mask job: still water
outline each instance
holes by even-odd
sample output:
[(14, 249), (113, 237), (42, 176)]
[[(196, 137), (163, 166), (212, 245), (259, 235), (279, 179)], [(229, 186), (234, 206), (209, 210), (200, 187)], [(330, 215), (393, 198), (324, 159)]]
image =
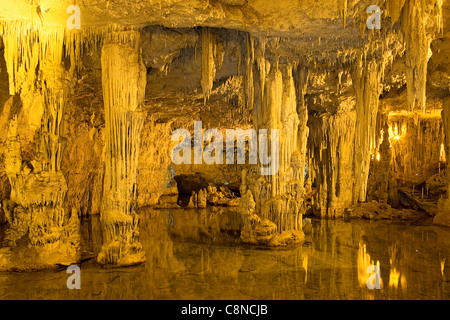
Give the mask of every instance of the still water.
[[(450, 229), (434, 226), (427, 221), (418, 225), (387, 221), (344, 220), (311, 220), (312, 228), (303, 245), (290, 248), (272, 249), (246, 246), (239, 242), (239, 230), (242, 223), (236, 212), (226, 209), (184, 210), (180, 209), (158, 210), (146, 208), (140, 210), (140, 238), (146, 252), (147, 262), (139, 266), (118, 269), (102, 268), (92, 259), (101, 249), (101, 230), (98, 216), (82, 220), (82, 249), (85, 260), (81, 265), (81, 290), (67, 290), (66, 282), (69, 276), (64, 269), (26, 273), (16, 272), (0, 273), (0, 299), (233, 299), (450, 299)], [(367, 266), (379, 264), (381, 289), (367, 289)]]

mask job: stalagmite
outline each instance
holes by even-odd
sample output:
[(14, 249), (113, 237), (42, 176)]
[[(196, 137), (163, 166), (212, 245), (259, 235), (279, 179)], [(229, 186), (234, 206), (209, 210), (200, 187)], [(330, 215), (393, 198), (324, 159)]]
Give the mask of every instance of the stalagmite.
[(198, 192), (197, 201), (197, 207), (200, 208), (206, 208), (207, 204), (207, 191), (206, 189), (202, 189)]
[(189, 200), (189, 202), (187, 206), (187, 208), (197, 208), (197, 193), (194, 191), (192, 191), (191, 196)]
[(106, 132), (106, 161), (104, 183), (103, 205), (101, 215), (104, 238), (102, 250), (98, 256), (97, 261), (101, 264), (121, 266), (138, 264), (145, 261), (145, 254), (139, 241), (138, 216), (136, 212), (137, 188), (136, 180), (140, 138), (140, 133), (144, 120), (144, 116), (141, 107), (144, 98), (146, 83), (146, 70), (142, 62), (139, 45), (140, 34), (136, 30), (111, 32), (104, 41), (101, 58), (102, 70), (102, 82), (105, 110)]

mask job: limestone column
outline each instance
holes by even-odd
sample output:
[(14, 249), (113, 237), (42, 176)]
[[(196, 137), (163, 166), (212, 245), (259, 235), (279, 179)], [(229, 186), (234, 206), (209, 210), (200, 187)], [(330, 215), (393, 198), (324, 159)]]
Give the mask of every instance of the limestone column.
[(102, 68), (102, 82), (105, 110), (106, 132), (106, 147), (103, 201), (101, 213), (101, 219), (103, 231), (103, 247), (97, 259), (100, 264), (123, 266), (139, 264), (145, 261), (145, 253), (139, 240), (138, 217), (136, 212), (137, 190), (137, 171), (140, 137), (140, 133), (144, 120), (144, 115), (140, 109), (144, 99), (146, 83), (146, 69), (142, 62), (139, 44), (140, 32), (132, 31), (115, 31), (108, 35), (103, 44), (101, 60)]
[(445, 152), (447, 161), (446, 166), (445, 180), (447, 184), (447, 191), (445, 196), (439, 199), (438, 203), (438, 207), (437, 214), (434, 218), (433, 222), (437, 225), (445, 226), (450, 227), (450, 180), (449, 163), (450, 159), (449, 155), (450, 149), (450, 97), (444, 102), (442, 113), (442, 121), (444, 129), (445, 138), (444, 143)]
[[(65, 66), (64, 29), (39, 30), (38, 47), (31, 45), (35, 50), (26, 54), (35, 54), (39, 59), (39, 73), (41, 82), (42, 110), (41, 127), (35, 133), (36, 153), (34, 159), (30, 161), (23, 161), (22, 157), (17, 115), (11, 121), (7, 139), (7, 149), (5, 153), (5, 167), (11, 186), (11, 194), (10, 199), (4, 202), (9, 228), (6, 241), (12, 250), (0, 253), (0, 262), (10, 261), (4, 265), (10, 268), (21, 269), (35, 269), (48, 268), (55, 265), (76, 263), (80, 259), (79, 244), (79, 220), (76, 212), (68, 213), (64, 205), (64, 201), (67, 190), (67, 184), (61, 168), (65, 143), (63, 121), (66, 107), (74, 85), (74, 79), (72, 73)], [(22, 246), (18, 243), (30, 243), (26, 246)], [(5, 267), (0, 263), (0, 269)]]

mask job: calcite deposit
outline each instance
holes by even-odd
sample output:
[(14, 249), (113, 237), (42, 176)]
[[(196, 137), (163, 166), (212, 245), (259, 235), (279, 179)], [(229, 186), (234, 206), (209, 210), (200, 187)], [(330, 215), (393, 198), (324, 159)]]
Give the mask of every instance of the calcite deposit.
[[(450, 174), (447, 170), (450, 127), (450, 40), (448, 31), (450, 10), (449, 0), (333, 0), (277, 1), (255, 0), (188, 0), (108, 1), (4, 0), (0, 2), (0, 207), (0, 221), (7, 230), (0, 247), (0, 270), (32, 270), (76, 263), (84, 258), (79, 249), (80, 218), (99, 214), (102, 228), (102, 247), (95, 260), (102, 266), (132, 266), (147, 261), (140, 239), (138, 208), (150, 206), (163, 210), (197, 210), (205, 215), (208, 207), (236, 212), (241, 216), (240, 241), (253, 245), (286, 246), (304, 242), (305, 214), (322, 218), (421, 219), (421, 215), (409, 215), (419, 211), (439, 225), (450, 227)], [(192, 161), (173, 161), (173, 150), (184, 152), (178, 156)], [(180, 140), (171, 134), (178, 129), (187, 134)], [(368, 9), (369, 5), (379, 8), (379, 16)], [(239, 129), (241, 133), (229, 138), (228, 132)], [(68, 12), (67, 8), (73, 5), (80, 9)]]

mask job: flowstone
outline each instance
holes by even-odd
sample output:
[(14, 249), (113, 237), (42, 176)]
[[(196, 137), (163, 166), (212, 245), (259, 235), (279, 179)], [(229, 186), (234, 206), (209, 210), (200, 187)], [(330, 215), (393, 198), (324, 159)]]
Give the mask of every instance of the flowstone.
[(103, 195), (103, 206), (101, 212), (101, 218), (103, 230), (103, 247), (97, 258), (98, 263), (103, 265), (126, 266), (138, 264), (145, 261), (145, 253), (139, 240), (139, 231), (138, 226), (139, 218), (136, 212), (137, 206), (137, 170), (140, 140), (140, 133), (144, 120), (144, 115), (140, 108), (144, 99), (146, 83), (146, 70), (142, 62), (141, 53), (139, 45), (140, 34), (137, 30), (111, 32), (104, 41), (101, 55), (103, 93), (105, 108), (106, 132), (106, 159)]

